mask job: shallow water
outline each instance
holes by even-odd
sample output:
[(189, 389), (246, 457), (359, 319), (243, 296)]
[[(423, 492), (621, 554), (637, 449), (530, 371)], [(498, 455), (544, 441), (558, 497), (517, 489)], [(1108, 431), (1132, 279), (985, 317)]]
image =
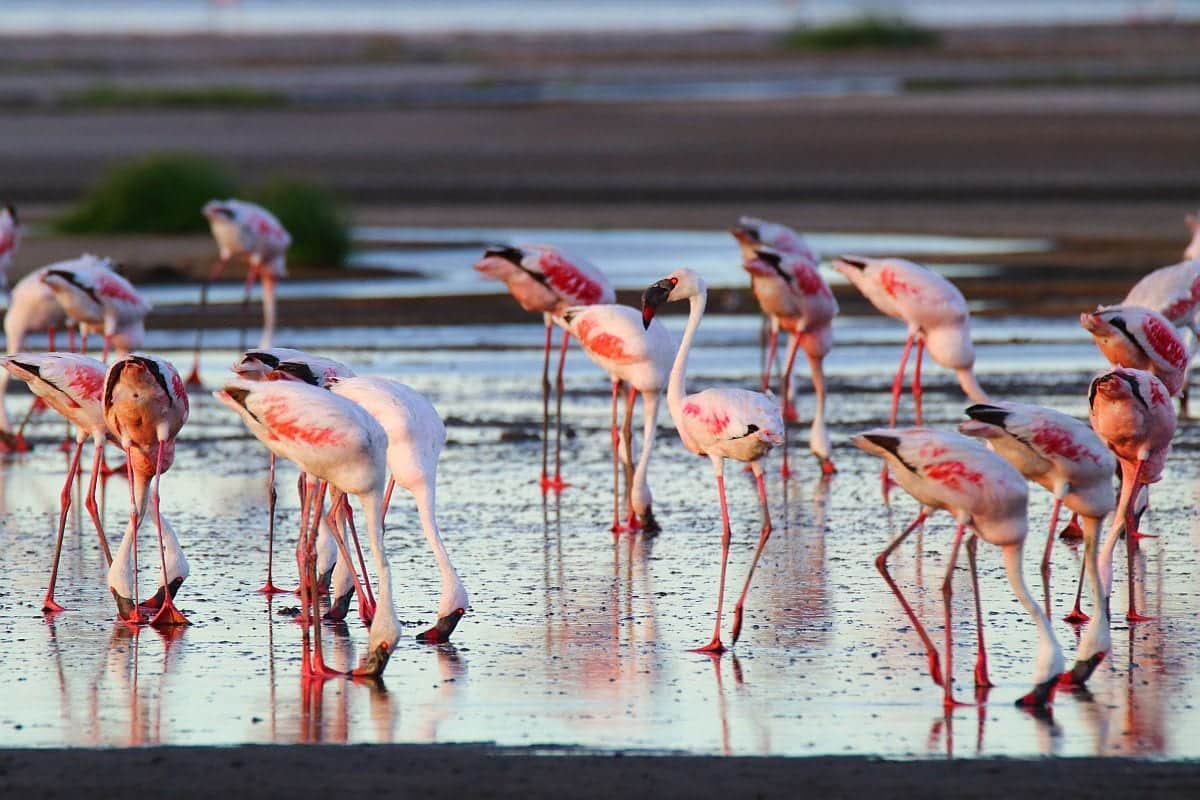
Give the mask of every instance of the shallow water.
[[(683, 451), (664, 412), (650, 476), (663, 533), (655, 539), (612, 535), (607, 380), (576, 350), (568, 359), (564, 474), (573, 486), (546, 506), (537, 487), (541, 327), (525, 325), (284, 330), (277, 341), (342, 357), (364, 373), (393, 375), (428, 393), (449, 423), (439, 479), (440, 517), (447, 545), (473, 600), (451, 646), (421, 646), (410, 637), (433, 620), (440, 583), (408, 498), (397, 494), (387, 525), (400, 617), (408, 626), (381, 686), (334, 680), (312, 693), (301, 686), (299, 628), (277, 612), (295, 599), (254, 594), (264, 577), (266, 454), (235, 417), (206, 395), (193, 396), (192, 418), (181, 436), (174, 468), (163, 478), (164, 511), (179, 532), (193, 569), (178, 598), (193, 625), (168, 637), (149, 629), (133, 635), (116, 623), (94, 534), (73, 515), (57, 597), (70, 610), (49, 622), (39, 613), (65, 456), (56, 449), (63, 423), (44, 418), (33, 428), (36, 450), (2, 466), (0, 539), (9, 565), (0, 600), (0, 746), (465, 741), (740, 754), (878, 754), (893, 757), (1122, 753), (1161, 757), (1200, 757), (1200, 716), (1193, 676), (1200, 673), (1200, 625), (1197, 618), (1196, 428), (1185, 422), (1145, 527), (1162, 537), (1143, 542), (1145, 604), (1158, 621), (1114, 627), (1114, 649), (1084, 694), (1060, 694), (1050, 714), (1035, 717), (1010, 705), (1029, 688), (1034, 628), (1007, 588), (998, 554), (984, 544), (979, 553), (993, 688), (986, 703), (942, 714), (940, 689), (929, 682), (919, 642), (872, 563), (888, 536), (916, 515), (915, 503), (900, 494), (890, 514), (878, 500), (879, 463), (848, 445), (848, 435), (885, 420), (902, 331), (894, 322), (872, 317), (839, 319), (837, 346), (827, 362), (837, 476), (821, 482), (795, 428), (792, 481), (782, 485), (773, 453), (769, 486), (776, 529), (760, 564), (737, 651), (716, 659), (687, 652), (711, 634), (719, 550), (719, 518), (710, 466)], [(984, 319), (975, 325), (981, 382), (995, 394), (1084, 414), (1087, 379), (1103, 363), (1086, 336), (1073, 322)], [(759, 326), (752, 316), (706, 319), (693, 358), (690, 385), (754, 385)], [(953, 522), (941, 515), (892, 557), (893, 572), (941, 644), (941, 582)], [(729, 498), (735, 526), (728, 590), (735, 600), (757, 536), (757, 503), (749, 475), (729, 467)], [(953, 600), (959, 699), (969, 699), (974, 651), (969, 580), (960, 564)], [(947, 372), (927, 365), (926, 414), (931, 425), (957, 423), (963, 400)], [(292, 469), (281, 469), (278, 583), (295, 582), (290, 553), (298, 514)], [(365, 648), (366, 630), (356, 623), (325, 628), (334, 665), (352, 667)], [(1080, 552), (1060, 544), (1055, 547), (1053, 585), (1056, 620), (1068, 609)], [(1036, 566), (1051, 501), (1034, 486), (1026, 579), (1040, 596)], [(105, 495), (105, 522), (115, 539), (127, 514), (125, 484), (112, 480)], [(151, 332), (149, 345), (185, 366), (189, 335)], [(204, 380), (218, 386), (233, 350), (207, 351)], [(1113, 610), (1125, 609), (1124, 559), (1118, 557)], [(1069, 664), (1076, 640), (1071, 625), (1055, 622)], [(143, 557), (143, 592), (153, 580), (153, 564)], [(231, 332), (210, 339), (214, 347), (233, 347)], [(801, 415), (812, 401), (801, 378)], [(10, 397), (10, 408), (22, 411), (28, 397)]]

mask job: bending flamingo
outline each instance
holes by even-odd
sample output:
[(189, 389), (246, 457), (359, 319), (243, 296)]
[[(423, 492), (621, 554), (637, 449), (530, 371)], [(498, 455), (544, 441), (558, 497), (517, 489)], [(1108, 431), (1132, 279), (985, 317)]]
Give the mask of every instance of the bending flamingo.
[(1187, 354), (1187, 365), (1184, 371), (1180, 402), (1181, 409), (1186, 413), (1188, 386), (1188, 372), (1200, 338), (1200, 272), (1200, 237), (1194, 240), (1198, 255), (1185, 256), (1188, 260), (1152, 271), (1137, 282), (1121, 302), (1122, 307), (1135, 306), (1152, 309), (1160, 314), (1176, 328), (1185, 346)]
[(1165, 385), (1148, 371), (1118, 367), (1094, 378), (1089, 389), (1090, 420), (1092, 427), (1117, 458), (1121, 472), (1121, 492), (1112, 528), (1099, 556), (1099, 569), (1106, 599), (1111, 593), (1114, 548), (1122, 525), (1124, 526), (1128, 561), (1129, 603), (1126, 619), (1133, 622), (1149, 619), (1136, 611), (1134, 557), (1138, 539), (1145, 535), (1137, 531), (1134, 519), (1135, 498), (1141, 487), (1160, 480), (1176, 427), (1176, 416)]
[[(771, 333), (762, 390), (767, 391), (779, 329), (787, 331), (790, 335), (781, 387), (784, 419), (790, 422), (798, 417), (791, 400), (791, 379), (794, 362), (798, 349), (803, 348), (807, 356), (812, 377), (816, 405), (809, 440), (810, 449), (820, 462), (823, 475), (835, 472), (830, 456), (830, 443), (824, 420), (825, 394), (823, 359), (830, 352), (833, 342), (832, 322), (838, 311), (837, 301), (818, 270), (816, 260), (806, 255), (786, 255), (766, 247), (757, 247), (743, 265), (751, 275), (752, 289), (764, 313), (770, 318)], [(783, 470), (788, 473), (787, 450), (785, 446)]]
[[(648, 466), (656, 434), (660, 395), (668, 379), (674, 355), (674, 347), (669, 333), (656, 319), (645, 325), (639, 310), (623, 305), (601, 304), (569, 308), (556, 320), (570, 335), (575, 336), (590, 359), (609, 375), (612, 385), (613, 509), (612, 532), (641, 529), (648, 533), (657, 533), (661, 529), (652, 512), (652, 495), (647, 478)], [(638, 392), (642, 394), (644, 424), (642, 446), (636, 469), (632, 468), (632, 413)], [(621, 523), (618, 471), (619, 454), (625, 463), (625, 503), (627, 516), (625, 524)], [(617, 424), (617, 404), (622, 380), (629, 385), (623, 429), (619, 434)]]
[[(206, 308), (209, 284), (218, 278), (227, 266), (238, 257), (246, 258), (248, 269), (243, 300), (243, 309), (248, 305), (253, 282), (260, 280), (262, 285), (263, 329), (259, 344), (260, 349), (270, 348), (276, 323), (276, 306), (275, 285), (277, 280), (286, 276), (286, 252), (292, 241), (289, 233), (272, 213), (259, 205), (235, 199), (209, 201), (202, 210), (219, 249), (219, 257), (201, 291), (201, 313)], [(188, 385), (201, 386), (199, 374), (201, 339), (201, 329), (197, 328), (193, 367), (187, 381)]]
[[(853, 437), (854, 445), (887, 461), (900, 485), (922, 505), (917, 519), (891, 540), (876, 559), (876, 565), (925, 644), (933, 680), (944, 687), (944, 705), (948, 708), (956, 704), (953, 695), (951, 596), (953, 574), (964, 532), (969, 526), (974, 534), (966, 543), (975, 601), (978, 653), (975, 671), (976, 686), (989, 686), (975, 559), (977, 537), (1001, 548), (1011, 589), (1037, 625), (1039, 645), (1034, 664), (1034, 689), (1017, 701), (1018, 705), (1037, 707), (1051, 702), (1064, 661), (1048, 617), (1033, 599), (1023, 577), (1022, 558), (1027, 531), (1027, 489), (1024, 479), (1007, 461), (978, 443), (959, 434), (922, 428), (896, 429), (875, 428)], [(945, 668), (943, 673), (934, 644), (887, 570), (886, 559), (930, 514), (943, 508), (954, 516), (958, 524), (942, 585), (945, 631)]]
[(107, 429), (102, 404), (105, 369), (103, 364), (89, 357), (69, 353), (19, 354), (0, 358), (0, 363), (8, 373), (27, 383), (35, 394), (77, 428), (76, 442), (60, 497), (60, 512), (53, 563), (42, 611), (54, 614), (65, 609), (53, 599), (66, 522), (75, 478), (80, 468), (80, 457), (84, 442), (91, 436), (95, 451), (89, 483), (85, 496), (85, 505), (97, 532), (107, 566), (112, 564), (112, 559), (99, 514), (95, 494)]
[(733, 388), (711, 388), (685, 396), (688, 355), (706, 306), (706, 286), (701, 277), (690, 269), (681, 269), (648, 287), (643, 294), (643, 320), (648, 328), (662, 303), (688, 300), (690, 307), (688, 322), (671, 370), (667, 396), (670, 413), (685, 447), (695, 454), (709, 457), (714, 470), (722, 518), (722, 552), (715, 627), (712, 640), (697, 651), (719, 653), (726, 650), (720, 638), (725, 578), (731, 531), (724, 486), (724, 462), (726, 458), (749, 463), (755, 475), (763, 520), (759, 541), (744, 585), (736, 606), (731, 645), (736, 644), (741, 630), (744, 604), (756, 566), (772, 529), (761, 460), (773, 447), (783, 442), (783, 420), (779, 407), (765, 394)]
[(1114, 365), (1148, 371), (1160, 379), (1171, 396), (1179, 394), (1185, 385), (1188, 353), (1174, 326), (1162, 315), (1148, 308), (1128, 306), (1099, 307), (1095, 313), (1083, 313), (1080, 317), (1081, 326), (1090, 332), (1103, 355)]
[(82, 335), (82, 350), (86, 350), (86, 337), (91, 330), (99, 331), (105, 336), (101, 360), (107, 363), (109, 351), (114, 347), (119, 355), (124, 355), (140, 347), (144, 338), (144, 318), (152, 307), (127, 280), (112, 270), (110, 261), (88, 254), (76, 259), (50, 265), (42, 274), (41, 279), (54, 293), (69, 319), (79, 324)]
[(542, 439), (543, 443), (541, 483), (542, 489), (560, 491), (567, 486), (561, 479), (560, 461), (561, 441), (561, 410), (563, 387), (563, 369), (569, 336), (565, 330), (562, 339), (555, 387), (556, 399), (555, 468), (553, 479), (548, 473), (549, 405), (549, 365), (553, 316), (572, 306), (610, 304), (615, 301), (615, 292), (606, 277), (595, 267), (583, 259), (565, 256), (559, 249), (543, 245), (522, 247), (494, 246), (486, 249), (483, 258), (474, 265), (474, 269), (486, 277), (504, 281), (510, 292), (525, 311), (542, 312), (546, 332), (544, 349), (542, 389), (543, 409)]
[[(66, 316), (53, 291), (43, 283), (41, 277), (49, 267), (45, 267), (25, 276), (13, 287), (4, 319), (7, 355), (12, 355), (21, 351), (29, 332), (46, 330), (48, 338), (48, 350), (54, 350), (54, 329), (65, 324)], [(13, 432), (3, 401), (7, 391), (9, 372), (4, 371), (0, 373), (0, 453), (12, 451), (20, 452), (29, 449), (21, 431)]]
[[(320, 516), (327, 485), (335, 491), (330, 505), (337, 509), (342, 493), (358, 496), (367, 522), (379, 583), (378, 603), (386, 613), (376, 612), (371, 622), (368, 653), (353, 675), (381, 676), (400, 635), (400, 624), (393, 605), (390, 566), (383, 545), (383, 495), (386, 473), (387, 435), (378, 422), (357, 404), (327, 391), (293, 381), (248, 381), (235, 378), (213, 395), (240, 415), (251, 432), (272, 451), (296, 463), (300, 469), (319, 478), (318, 490), (306, 494), (305, 502), (313, 525), (307, 536), (302, 584), (304, 616), (304, 676), (323, 678), (335, 673), (326, 668), (322, 654), (316, 582), (315, 532)], [(309, 627), (314, 627), (314, 656), (309, 662)]]
[(7, 271), (12, 262), (20, 242), (22, 230), (15, 205), (7, 204), (0, 211), (0, 294), (6, 293), (8, 285)]
[(146, 605), (158, 611), (149, 622), (155, 626), (189, 624), (174, 604), (174, 597), (190, 571), (172, 527), (162, 518), (159, 488), (162, 474), (173, 464), (176, 436), (188, 419), (189, 405), (184, 385), (174, 366), (165, 360), (146, 355), (132, 354), (116, 360), (109, 366), (105, 378), (103, 406), (108, 429), (126, 453), (130, 490), (130, 521), (116, 557), (109, 569), (109, 584), (122, 619), (132, 622), (144, 622), (138, 602), (137, 583), (137, 531), (148, 505), (153, 512), (158, 533), (161, 572), (158, 594)]
[[(987, 440), (993, 449), (1020, 471), (1025, 478), (1036, 482), (1054, 495), (1054, 503), (1041, 567), (1046, 615), (1050, 614), (1049, 588), (1050, 560), (1060, 509), (1064, 504), (1081, 518), (1085, 545), (1085, 562), (1096, 557), (1100, 527), (1105, 516), (1113, 510), (1112, 476), (1116, 467), (1116, 459), (1088, 424), (1051, 409), (1029, 404), (997, 401), (990, 404), (971, 405), (965, 412), (972, 419), (959, 425), (960, 433)], [(1070, 619), (1082, 619), (1078, 595)], [(1093, 595), (1096, 607), (1103, 603), (1103, 595)]]
[[(383, 502), (383, 514), (387, 511), (393, 489), (397, 484), (411, 493), (415, 499), (424, 534), (441, 572), (441, 591), (436, 624), (416, 637), (419, 641), (438, 643), (447, 642), (469, 606), (468, 594), (452, 563), (442, 540), (436, 514), (436, 481), (438, 460), (446, 439), (445, 427), (436, 410), (425, 396), (396, 381), (381, 377), (343, 378), (334, 377), (330, 382), (331, 391), (360, 405), (383, 426), (388, 439), (387, 462), (391, 475)], [(353, 586), (341, 590), (335, 585), (330, 605), (340, 608), (344, 617)]]

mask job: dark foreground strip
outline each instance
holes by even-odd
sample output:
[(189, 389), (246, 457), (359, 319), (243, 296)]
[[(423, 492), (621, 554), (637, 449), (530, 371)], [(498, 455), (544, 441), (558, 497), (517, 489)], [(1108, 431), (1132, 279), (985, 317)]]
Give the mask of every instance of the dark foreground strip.
[(1094, 759), (885, 761), (867, 758), (725, 758), (624, 754), (578, 755), (569, 750), (550, 750), (554, 755), (484, 746), (248, 746), (229, 748), (155, 748), (124, 750), (0, 750), (0, 797), (79, 798), (167, 796), (171, 798), (360, 797), (479, 798), (656, 798), (826, 798), (903, 797), (1006, 798), (1039, 795), (1059, 799), (1133, 796), (1160, 798), (1200, 798), (1200, 762), (1160, 762), (1125, 759)]

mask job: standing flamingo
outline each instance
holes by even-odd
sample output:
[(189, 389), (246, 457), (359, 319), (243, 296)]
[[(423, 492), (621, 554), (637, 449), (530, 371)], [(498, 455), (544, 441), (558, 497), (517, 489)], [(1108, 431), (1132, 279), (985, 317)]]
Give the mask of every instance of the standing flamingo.
[(6, 293), (8, 285), (7, 271), (14, 257), (20, 242), (22, 230), (15, 206), (9, 204), (0, 209), (0, 294)]
[[(22, 351), (27, 333), (46, 329), (49, 341), (47, 349), (54, 350), (54, 329), (65, 324), (66, 316), (53, 291), (43, 283), (41, 277), (49, 267), (45, 267), (25, 276), (13, 287), (4, 319), (7, 355)], [(20, 452), (29, 449), (21, 431), (13, 432), (3, 401), (7, 391), (9, 372), (4, 371), (0, 373), (0, 453), (14, 451)]]
[(1183, 257), (1189, 260), (1200, 259), (1200, 215), (1194, 214), (1189, 214), (1184, 218), (1191, 232), (1191, 238), (1183, 253)]
[(756, 566), (772, 529), (761, 460), (773, 447), (783, 442), (783, 419), (778, 405), (764, 394), (733, 388), (711, 388), (685, 396), (687, 361), (692, 343), (704, 313), (707, 293), (704, 281), (697, 273), (685, 267), (646, 288), (642, 300), (644, 325), (649, 327), (659, 305), (687, 299), (690, 305), (689, 318), (670, 375), (667, 398), (670, 413), (685, 447), (695, 454), (709, 456), (714, 470), (722, 518), (722, 551), (715, 628), (711, 641), (696, 651), (718, 653), (726, 650), (720, 638), (725, 578), (731, 531), (724, 486), (724, 462), (726, 458), (749, 463), (755, 475), (763, 520), (759, 541), (744, 585), (736, 606), (730, 646), (736, 644), (741, 630), (744, 604)]
[[(397, 484), (411, 493), (415, 499), (424, 534), (441, 572), (441, 591), (436, 624), (416, 637), (419, 641), (437, 643), (447, 642), (469, 606), (468, 594), (452, 563), (442, 540), (436, 514), (436, 477), (438, 461), (446, 439), (446, 429), (436, 410), (425, 396), (396, 381), (379, 377), (335, 377), (330, 380), (330, 391), (360, 405), (383, 426), (388, 439), (387, 462), (391, 475), (383, 502), (383, 515), (387, 511), (393, 489)], [(350, 586), (341, 591), (335, 585), (331, 605), (340, 606), (343, 617), (351, 595)]]
[(564, 330), (561, 344), (555, 385), (556, 399), (555, 469), (553, 479), (548, 473), (549, 405), (549, 368), (553, 315), (562, 313), (567, 307), (611, 303), (615, 302), (615, 292), (606, 277), (593, 265), (581, 258), (569, 258), (556, 248), (543, 245), (522, 247), (494, 246), (486, 249), (483, 258), (474, 265), (474, 269), (486, 277), (504, 281), (510, 292), (525, 311), (542, 312), (546, 330), (545, 339), (542, 387), (543, 413), (542, 439), (543, 447), (542, 470), (540, 482), (543, 492), (549, 489), (560, 491), (567, 486), (561, 479), (560, 462), (561, 440), (561, 410), (563, 387), (563, 368), (570, 335)]
[[(211, 200), (202, 209), (219, 249), (219, 256), (201, 291), (201, 312), (206, 307), (209, 284), (218, 278), (231, 261), (238, 257), (245, 257), (248, 267), (242, 308), (247, 307), (254, 280), (260, 280), (262, 285), (263, 329), (259, 344), (260, 349), (270, 348), (276, 323), (276, 306), (275, 285), (277, 280), (286, 276), (286, 252), (292, 241), (289, 233), (272, 213), (259, 205), (237, 199)], [(201, 339), (201, 329), (197, 328), (193, 366), (187, 381), (188, 385), (201, 386), (199, 374)]]
[(1122, 525), (1124, 525), (1128, 563), (1129, 601), (1127, 620), (1134, 622), (1149, 619), (1136, 611), (1134, 557), (1138, 540), (1145, 535), (1138, 531), (1134, 519), (1134, 501), (1141, 488), (1160, 479), (1176, 428), (1176, 417), (1165, 386), (1157, 377), (1144, 370), (1117, 367), (1094, 378), (1089, 389), (1090, 421), (1093, 428), (1115, 455), (1121, 469), (1121, 491), (1112, 527), (1099, 558), (1099, 570), (1107, 598), (1111, 592), (1114, 548)]
[[(1041, 565), (1046, 615), (1050, 614), (1049, 584), (1051, 552), (1061, 506), (1065, 505), (1081, 518), (1084, 543), (1085, 575), (1096, 571), (1100, 527), (1105, 516), (1113, 510), (1112, 476), (1117, 462), (1107, 447), (1088, 424), (1051, 409), (1029, 404), (996, 401), (991, 404), (971, 405), (965, 412), (972, 419), (959, 425), (960, 433), (987, 440), (991, 447), (1025, 476), (1050, 491), (1054, 498), (1049, 530)], [(1068, 619), (1084, 621), (1077, 592), (1075, 605)], [(1106, 605), (1102, 593), (1093, 591), (1093, 604), (1097, 609)], [(1077, 661), (1088, 662), (1097, 654), (1089, 651)], [(1090, 673), (1076, 676), (1084, 682)], [(1107, 616), (1101, 623), (1107, 632)]]
[(1184, 372), (1180, 401), (1181, 410), (1186, 414), (1188, 385), (1188, 373), (1191, 361), (1200, 342), (1200, 256), (1200, 235), (1194, 241), (1198, 255), (1185, 256), (1186, 260), (1177, 264), (1156, 269), (1138, 281), (1121, 302), (1122, 307), (1136, 306), (1151, 309), (1159, 313), (1176, 328), (1186, 348), (1187, 362)]
[(1148, 308), (1129, 306), (1098, 308), (1094, 313), (1082, 313), (1080, 317), (1081, 326), (1092, 334), (1097, 346), (1112, 365), (1148, 371), (1160, 379), (1172, 397), (1183, 390), (1188, 359), (1187, 350), (1173, 325), (1162, 315)]
[[(612, 303), (568, 308), (556, 319), (566, 332), (577, 338), (590, 359), (609, 375), (612, 385), (612, 404), (611, 427), (613, 455), (613, 533), (642, 529), (647, 533), (658, 533), (660, 528), (652, 512), (652, 496), (647, 477), (648, 465), (656, 434), (660, 395), (668, 379), (674, 354), (673, 341), (664, 327), (654, 319), (646, 326), (638, 309)], [(642, 447), (636, 469), (632, 468), (631, 428), (633, 407), (638, 393), (642, 393), (644, 425)], [(618, 473), (619, 454), (623, 455), (625, 466), (625, 501), (627, 517), (624, 526), (621, 521)], [(617, 424), (617, 404), (622, 380), (629, 385), (623, 430), (619, 435)]]
[(34, 393), (77, 428), (76, 443), (60, 498), (60, 512), (53, 564), (43, 608), (44, 613), (55, 613), (65, 610), (53, 598), (73, 484), (79, 471), (82, 447), (87, 438), (93, 438), (95, 451), (85, 504), (96, 530), (107, 565), (111, 565), (112, 559), (99, 514), (95, 494), (107, 430), (102, 404), (105, 369), (101, 362), (85, 356), (69, 353), (19, 354), (0, 358), (0, 363), (7, 372), (26, 382)]
[[(387, 435), (379, 423), (358, 404), (325, 390), (292, 381), (249, 381), (235, 378), (213, 396), (240, 415), (252, 433), (270, 449), (321, 480), (317, 490), (306, 495), (307, 518), (314, 520), (305, 545), (305, 562), (302, 582), (305, 631), (304, 676), (323, 678), (334, 673), (325, 667), (322, 653), (315, 573), (316, 565), (314, 533), (318, 523), (327, 485), (334, 489), (330, 507), (338, 508), (344, 493), (358, 496), (367, 522), (379, 583), (378, 603), (387, 613), (375, 613), (371, 622), (368, 653), (353, 675), (381, 676), (400, 634), (400, 624), (393, 605), (390, 566), (383, 545), (383, 496), (386, 474)], [(315, 628), (313, 662), (309, 662), (308, 643), (310, 625)]]
[[(1024, 479), (1006, 460), (964, 435), (921, 428), (897, 429), (879, 428), (854, 436), (854, 445), (887, 461), (900, 485), (922, 505), (917, 519), (889, 542), (876, 559), (876, 565), (924, 642), (933, 680), (944, 687), (944, 705), (948, 708), (956, 704), (953, 696), (952, 639), (952, 580), (962, 539), (967, 526), (975, 533), (966, 543), (975, 601), (978, 653), (975, 671), (976, 686), (989, 686), (975, 559), (977, 537), (1001, 548), (1011, 588), (1038, 627), (1039, 647), (1034, 663), (1034, 689), (1017, 701), (1018, 706), (1041, 707), (1052, 700), (1064, 659), (1047, 616), (1033, 599), (1023, 577), (1022, 558), (1027, 531), (1027, 489)], [(940, 508), (952, 513), (958, 523), (942, 585), (945, 632), (945, 668), (943, 673), (934, 644), (887, 570), (886, 559), (929, 515)]]
[(104, 342), (101, 361), (107, 362), (110, 350), (115, 348), (120, 356), (140, 347), (144, 338), (144, 318), (152, 307), (127, 280), (113, 271), (109, 260), (86, 254), (79, 258), (50, 265), (43, 273), (41, 279), (54, 293), (69, 318), (80, 326), (83, 338), (81, 350), (86, 350), (86, 336), (91, 329), (103, 332)]
[(176, 436), (188, 419), (189, 406), (185, 387), (175, 367), (167, 361), (149, 355), (131, 354), (115, 361), (109, 366), (105, 378), (103, 406), (108, 429), (126, 453), (130, 492), (130, 521), (116, 557), (109, 569), (109, 585), (117, 603), (119, 616), (130, 622), (143, 622), (137, 598), (137, 536), (139, 524), (146, 511), (148, 499), (154, 514), (158, 534), (161, 568), (159, 593), (147, 605), (159, 608), (150, 622), (154, 626), (188, 624), (188, 620), (174, 606), (174, 597), (190, 571), (173, 530), (162, 517), (159, 488), (162, 474), (173, 464)]
[[(833, 342), (832, 322), (838, 311), (837, 301), (818, 270), (816, 260), (806, 255), (787, 255), (765, 247), (757, 247), (742, 266), (751, 274), (752, 289), (771, 325), (771, 334), (762, 390), (767, 391), (779, 329), (787, 331), (790, 335), (781, 387), (784, 420), (789, 422), (799, 418), (791, 401), (791, 379), (794, 362), (798, 349), (803, 348), (808, 358), (816, 402), (809, 442), (810, 449), (817, 458), (825, 475), (836, 472), (830, 457), (830, 443), (824, 420), (825, 394), (823, 359), (830, 352)], [(783, 472), (788, 473), (787, 450), (785, 445)]]

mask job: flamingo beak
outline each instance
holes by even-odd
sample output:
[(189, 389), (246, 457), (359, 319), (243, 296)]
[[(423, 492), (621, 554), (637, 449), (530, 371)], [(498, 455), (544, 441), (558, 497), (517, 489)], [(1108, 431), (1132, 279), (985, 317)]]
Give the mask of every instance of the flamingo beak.
[(665, 302), (674, 287), (669, 280), (665, 279), (649, 286), (644, 292), (642, 299), (642, 314), (644, 328), (648, 328), (656, 313), (658, 306)]
[(1015, 706), (1027, 708), (1041, 708), (1052, 702), (1060, 677), (1056, 675), (1048, 680), (1035, 686), (1033, 690), (1016, 701)]
[(1099, 652), (1084, 660), (1077, 660), (1070, 671), (1062, 673), (1059, 677), (1058, 684), (1063, 687), (1083, 687), (1105, 657), (1105, 652)]
[(416, 636), (417, 641), (434, 644), (448, 642), (458, 623), (466, 613), (464, 609), (458, 608), (446, 616), (439, 618), (434, 626)]
[(351, 675), (355, 677), (378, 677), (382, 675), (391, 656), (390, 647), (387, 642), (381, 642), (377, 647), (370, 651), (357, 668), (352, 671)]

